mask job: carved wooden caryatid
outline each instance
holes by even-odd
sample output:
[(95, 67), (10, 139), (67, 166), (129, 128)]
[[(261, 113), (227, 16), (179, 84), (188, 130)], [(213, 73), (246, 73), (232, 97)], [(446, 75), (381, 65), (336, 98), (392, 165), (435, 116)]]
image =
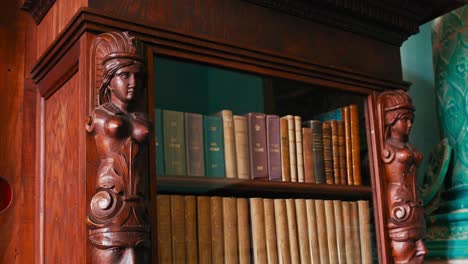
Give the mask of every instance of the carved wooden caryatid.
[(133, 104), (138, 103), (137, 99), (144, 86), (144, 76), (145, 68), (140, 47), (133, 37), (126, 32), (120, 33), (111, 32), (100, 35), (93, 42), (92, 60), (95, 64), (95, 81), (98, 96), (97, 105), (89, 118), (86, 129), (90, 135), (94, 136), (97, 151), (100, 161), (96, 177), (96, 191), (91, 200), (88, 218), (89, 238), (92, 243), (92, 258), (94, 263), (148, 263), (149, 259), (150, 239), (150, 227), (147, 207), (148, 183), (148, 169), (147, 142), (151, 128), (150, 122), (144, 113), (131, 112)]
[(425, 230), (424, 210), (423, 205), (418, 193), (418, 189), (416, 185), (416, 169), (422, 158), (422, 154), (416, 150), (414, 146), (408, 142), (408, 138), (414, 117), (414, 107), (411, 99), (405, 91), (399, 90), (382, 92), (379, 96), (378, 101), (378, 106), (380, 111), (383, 124), (383, 148), (381, 156), (383, 162), (388, 210), (388, 221), (387, 225), (389, 234), (391, 241), (392, 253), (395, 263), (423, 263), (427, 250), (424, 244)]

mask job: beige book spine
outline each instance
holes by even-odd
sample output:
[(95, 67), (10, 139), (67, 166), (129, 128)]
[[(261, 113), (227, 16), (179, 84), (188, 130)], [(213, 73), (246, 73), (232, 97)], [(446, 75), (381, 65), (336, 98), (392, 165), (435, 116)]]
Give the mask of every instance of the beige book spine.
[(281, 154), (282, 176), (282, 181), (290, 182), (291, 180), (290, 156), (289, 147), (288, 125), (288, 121), (287, 118), (283, 117), (284, 118), (280, 118), (280, 126)]
[(359, 215), (357, 202), (350, 202), (351, 210), (351, 229), (353, 240), (352, 238), (353, 244), (353, 249), (355, 253), (355, 257), (356, 261), (361, 259), (360, 248), (360, 239), (359, 232), (360, 234), (359, 223)]
[(249, 211), (249, 206), (247, 198), (237, 198), (237, 209), (238, 225), (239, 257), (239, 264), (251, 264), (250, 249), (250, 234)]
[(224, 237), (224, 246), (225, 260), (225, 264), (233, 264), (238, 263), (238, 246), (237, 213), (237, 205), (236, 198), (228, 197), (223, 197), (223, 215)]
[(171, 211), (171, 217), (172, 223), (171, 227), (172, 241), (172, 254), (173, 252), (172, 261), (174, 263), (185, 263), (185, 250), (186, 252), (185, 245), (185, 200), (183, 196), (179, 195), (170, 195)]
[(338, 255), (338, 259), (340, 264), (345, 264), (346, 262), (346, 253), (344, 235), (343, 215), (342, 208), (342, 201), (338, 200), (334, 200), (333, 203), (335, 219), (336, 227), (337, 249)]
[(297, 220), (297, 224), (298, 238), (300, 253), (300, 263), (305, 264), (311, 264), (311, 259), (309, 239), (309, 229), (307, 220), (307, 216), (306, 203), (304, 199), (295, 199), (296, 214)]
[(280, 264), (291, 264), (291, 258), (289, 238), (287, 212), (286, 207), (286, 203), (285, 199), (274, 199), (275, 220), (276, 232), (277, 236), (278, 258)]
[(316, 212), (317, 228), (318, 238), (320, 257), (320, 263), (330, 263), (330, 262), (327, 237), (328, 237), (327, 232), (327, 226), (325, 214), (325, 205), (324, 200), (315, 200)]
[(252, 247), (253, 251), (254, 263), (262, 264), (263, 263), (267, 263), (266, 243), (265, 240), (266, 239), (265, 232), (265, 226), (264, 209), (263, 202), (262, 198), (249, 198), (250, 206), (250, 212), (252, 228)]
[(285, 117), (288, 121), (288, 132), (289, 148), (290, 164), (290, 168), (291, 182), (296, 182), (298, 181), (297, 172), (297, 159), (296, 148), (295, 129), (294, 116), (290, 115), (289, 115)]
[(361, 185), (361, 173), (360, 152), (359, 119), (359, 115), (357, 105), (349, 105), (350, 113), (350, 118), (351, 136), (351, 140), (353, 171), (353, 177), (354, 185)]
[(343, 224), (345, 241), (346, 261), (348, 264), (359, 263), (354, 261), (356, 261), (355, 252), (356, 249), (353, 248), (353, 235), (352, 230), (351, 209), (351, 203), (347, 201), (342, 201)]
[[(199, 263), (205, 263), (210, 264), (212, 259), (211, 236), (212, 238), (211, 227), (211, 202), (210, 197), (204, 196), (197, 196), (197, 205), (198, 235), (198, 255)], [(166, 263), (165, 261), (161, 263)]]
[(248, 144), (248, 131), (247, 118), (243, 116), (234, 115), (233, 120), (234, 118), (234, 128), (235, 138), (236, 156), (237, 170), (238, 178), (243, 179), (250, 179), (250, 162)]
[(336, 235), (336, 228), (334, 212), (333, 205), (333, 201), (331, 200), (325, 200), (324, 202), (325, 212), (325, 216), (327, 232), (327, 238), (329, 253), (330, 263), (339, 263), (338, 260), (337, 244)]
[(226, 178), (237, 178), (237, 165), (236, 158), (237, 160), (236, 152), (235, 135), (233, 115), (231, 110), (222, 110), (216, 114), (222, 118), (223, 128), (224, 148), (225, 170), (225, 174)]
[(185, 202), (185, 231), (186, 253), (186, 263), (190, 264), (193, 263), (197, 263), (197, 257), (198, 259), (197, 250), (197, 215), (196, 196), (184, 196)]
[(316, 200), (308, 199), (306, 201), (305, 199), (306, 207), (307, 218), (308, 232), (308, 236), (310, 249), (311, 261), (312, 264), (320, 264), (320, 254), (318, 238), (317, 225), (317, 219), (315, 201)]
[(296, 145), (297, 165), (297, 176), (298, 182), (303, 182), (305, 181), (304, 172), (304, 157), (303, 152), (302, 131), (302, 120), (300, 116), (294, 116), (294, 120), (295, 138)]
[(345, 138), (345, 144), (346, 162), (346, 166), (347, 184), (350, 185), (354, 185), (353, 172), (352, 148), (351, 131), (350, 109), (351, 108), (348, 107), (350, 106), (346, 106), (342, 108), (342, 118), (344, 122)]
[(224, 240), (223, 217), (223, 206), (222, 197), (213, 196), (211, 199), (211, 229), (212, 235), (211, 239), (212, 251), (212, 263), (224, 263)]
[(362, 264), (368, 264), (372, 263), (372, 250), (370, 230), (370, 222), (369, 201), (365, 200), (361, 200), (357, 202), (358, 206), (359, 216), (360, 237), (361, 259)]
[(159, 263), (172, 263), (172, 249), (171, 220), (170, 195), (157, 195), (157, 220), (158, 253), (158, 257)]
[(264, 206), (265, 224), (266, 249), (267, 255), (267, 263), (272, 264), (277, 264), (278, 262), (277, 236), (276, 235), (275, 221), (274, 200), (272, 199), (263, 199)]
[(288, 233), (290, 242), (291, 262), (293, 264), (299, 264), (300, 262), (299, 244), (298, 241), (297, 227), (296, 216), (295, 203), (293, 199), (286, 199), (286, 206), (288, 225)]

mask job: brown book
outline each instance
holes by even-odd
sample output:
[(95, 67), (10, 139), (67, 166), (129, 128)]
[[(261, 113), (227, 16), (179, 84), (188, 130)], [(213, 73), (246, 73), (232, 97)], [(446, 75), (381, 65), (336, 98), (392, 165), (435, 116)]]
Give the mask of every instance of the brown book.
[(184, 196), (185, 202), (185, 231), (186, 253), (186, 263), (197, 263), (198, 259), (197, 248), (197, 214), (196, 197), (190, 195)]
[(238, 235), (239, 247), (238, 245), (239, 253), (239, 264), (251, 264), (250, 249), (250, 233), (249, 210), (249, 206), (247, 198), (237, 198), (237, 207), (238, 229)]
[(223, 204), (222, 197), (212, 196), (211, 199), (211, 232), (212, 254), (212, 263), (219, 263), (217, 262), (224, 263), (224, 244), (223, 213)]
[(351, 137), (352, 151), (351, 149), (352, 155), (353, 173), (353, 177), (354, 185), (361, 185), (361, 175), (360, 152), (360, 147), (359, 124), (359, 115), (357, 105), (350, 105), (349, 107), (350, 111)]
[(357, 202), (350, 202), (351, 214), (351, 230), (352, 236), (353, 246), (352, 246), (355, 253), (355, 259), (359, 260), (361, 259), (360, 248), (360, 237), (359, 232), (360, 234), (359, 223), (359, 215)]
[(357, 201), (359, 214), (360, 242), (361, 256), (361, 263), (368, 264), (372, 263), (372, 250), (370, 230), (370, 218), (369, 205), (369, 201), (365, 200)]
[(282, 179), (281, 172), (282, 174), (281, 167), (281, 154), (280, 127), (279, 116), (275, 115), (266, 115), (266, 131), (267, 147), (268, 169), (268, 176), (269, 180), (274, 181), (281, 181)]
[(297, 181), (299, 182), (303, 182), (305, 181), (304, 172), (304, 159), (303, 154), (302, 133), (302, 120), (300, 116), (294, 116), (295, 139), (296, 143), (297, 166)]
[(278, 257), (277, 240), (275, 224), (275, 220), (274, 199), (263, 199), (264, 206), (265, 228), (265, 236), (267, 259), (267, 263), (272, 264), (278, 263)]
[(239, 179), (250, 179), (250, 164), (248, 134), (248, 129), (247, 118), (244, 116), (234, 115), (233, 119), (234, 119), (235, 142), (236, 148), (236, 153), (237, 173)]
[(345, 263), (346, 263), (346, 257), (345, 240), (343, 220), (342, 203), (342, 201), (338, 200), (333, 200), (334, 213), (336, 226), (336, 239), (337, 245), (338, 259), (340, 264)]
[(304, 199), (295, 199), (296, 214), (297, 222), (297, 226), (298, 238), (300, 253), (300, 263), (305, 264), (311, 264), (311, 256), (309, 240), (309, 228), (307, 218), (307, 214), (306, 203)]
[(310, 248), (311, 262), (313, 264), (319, 264), (320, 262), (320, 253), (318, 239), (317, 223), (316, 210), (315, 201), (311, 199), (307, 199), (306, 201), (305, 199), (306, 205), (307, 220), (308, 230), (308, 236)]
[(296, 216), (295, 204), (294, 199), (286, 199), (286, 207), (288, 226), (288, 232), (290, 244), (291, 259), (291, 263), (293, 264), (298, 263), (296, 264), (300, 263), (299, 243), (298, 240)]
[(334, 184), (340, 184), (340, 170), (341, 164), (340, 166), (341, 159), (340, 161), (338, 134), (338, 121), (336, 120), (332, 120), (328, 121), (330, 123), (331, 133), (332, 152), (333, 168)]
[(323, 144), (322, 123), (317, 120), (311, 120), (303, 122), (303, 127), (307, 127), (312, 129), (312, 154), (314, 173), (316, 183), (325, 183), (324, 164)]
[(290, 182), (291, 180), (290, 159), (289, 146), (288, 125), (288, 121), (287, 119), (283, 117), (284, 118), (280, 118), (280, 125), (281, 147), (281, 157), (282, 177), (282, 181)]
[(328, 249), (330, 261), (330, 263), (338, 263), (338, 257), (336, 233), (336, 227), (334, 211), (333, 205), (333, 201), (331, 200), (325, 200), (324, 203), (325, 211), (325, 215), (327, 234)]
[(327, 223), (325, 215), (325, 205), (324, 200), (315, 200), (317, 228), (317, 235), (319, 247), (320, 263), (330, 263), (330, 260), (328, 246)]
[(297, 177), (297, 163), (296, 146), (295, 131), (294, 116), (290, 115), (286, 115), (288, 116), (282, 117), (282, 118), (286, 119), (288, 123), (288, 132), (289, 152), (290, 170), (291, 182), (297, 182), (298, 178)]
[(327, 184), (333, 184), (334, 182), (334, 175), (333, 160), (332, 143), (332, 139), (330, 123), (328, 122), (323, 122), (322, 124), (323, 148), (323, 162), (324, 166), (325, 180)]
[(185, 133), (186, 153), (187, 175), (190, 176), (205, 176), (204, 152), (203, 131), (203, 117), (201, 114), (189, 113), (185, 113)]
[(347, 178), (346, 159), (346, 154), (345, 137), (345, 133), (344, 122), (342, 121), (337, 121), (338, 129), (338, 148), (339, 166), (340, 184), (345, 185), (347, 185)]
[(236, 198), (228, 197), (223, 197), (223, 216), (224, 238), (224, 245), (225, 263), (228, 264), (234, 263), (238, 263), (238, 244), (237, 211), (237, 203)]
[(353, 175), (352, 154), (351, 130), (350, 110), (349, 106), (346, 106), (342, 108), (342, 118), (344, 123), (345, 137), (345, 150), (346, 166), (347, 184), (350, 185), (354, 185)]
[(250, 212), (252, 228), (252, 249), (253, 251), (254, 263), (267, 263), (267, 254), (265, 228), (264, 207), (262, 198), (249, 198), (250, 206)]
[(343, 225), (344, 237), (345, 243), (346, 259), (346, 263), (351, 263), (349, 264), (355, 263), (356, 259), (355, 254), (355, 250), (357, 250), (353, 248), (353, 235), (352, 231), (351, 210), (351, 203), (347, 201), (342, 201)]
[[(198, 257), (199, 263), (212, 263), (212, 247), (211, 217), (211, 201), (210, 197), (204, 196), (197, 196), (197, 208), (198, 236)], [(167, 263), (166, 261), (161, 263)]]
[(303, 145), (304, 167), (304, 172), (305, 182), (308, 183), (314, 183), (316, 182), (315, 178), (314, 163), (312, 145), (312, 129), (310, 128), (303, 128)]
[(170, 195), (171, 213), (171, 218), (172, 252), (173, 254), (172, 259), (172, 263), (185, 263), (185, 255), (186, 251), (185, 244), (185, 200), (183, 196), (179, 195)]
[(291, 258), (289, 238), (288, 223), (287, 214), (286, 203), (285, 199), (274, 199), (275, 223), (277, 238), (278, 255), (279, 263), (284, 264), (291, 264)]
[(223, 110), (215, 114), (221, 117), (223, 126), (223, 136), (224, 148), (225, 170), (225, 178), (237, 178), (236, 150), (234, 124), (232, 110)]
[(261, 113), (249, 113), (246, 115), (248, 121), (249, 143), (250, 166), (251, 174), (251, 179), (268, 179), (268, 170), (266, 137), (266, 133), (265, 114)]
[(171, 216), (170, 195), (157, 195), (157, 229), (158, 257), (159, 263), (172, 263), (172, 249), (171, 220)]

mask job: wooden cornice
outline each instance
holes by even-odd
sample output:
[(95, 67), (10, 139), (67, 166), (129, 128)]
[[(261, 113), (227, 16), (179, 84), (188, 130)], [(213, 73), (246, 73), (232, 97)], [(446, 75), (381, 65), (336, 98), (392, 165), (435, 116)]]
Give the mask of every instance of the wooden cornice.
[(25, 0), (22, 6), (21, 5), (21, 9), (25, 10), (30, 13), (34, 20), (36, 24), (39, 24), (44, 17), (55, 2), (57, 0)]

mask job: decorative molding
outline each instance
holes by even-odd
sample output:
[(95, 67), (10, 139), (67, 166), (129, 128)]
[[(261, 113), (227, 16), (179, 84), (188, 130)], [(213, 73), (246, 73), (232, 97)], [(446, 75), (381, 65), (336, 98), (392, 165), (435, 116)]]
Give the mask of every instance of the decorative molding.
[(57, 0), (25, 0), (25, 1), (21, 7), (21, 9), (25, 10), (31, 14), (36, 24), (39, 24), (44, 17), (55, 2)]

